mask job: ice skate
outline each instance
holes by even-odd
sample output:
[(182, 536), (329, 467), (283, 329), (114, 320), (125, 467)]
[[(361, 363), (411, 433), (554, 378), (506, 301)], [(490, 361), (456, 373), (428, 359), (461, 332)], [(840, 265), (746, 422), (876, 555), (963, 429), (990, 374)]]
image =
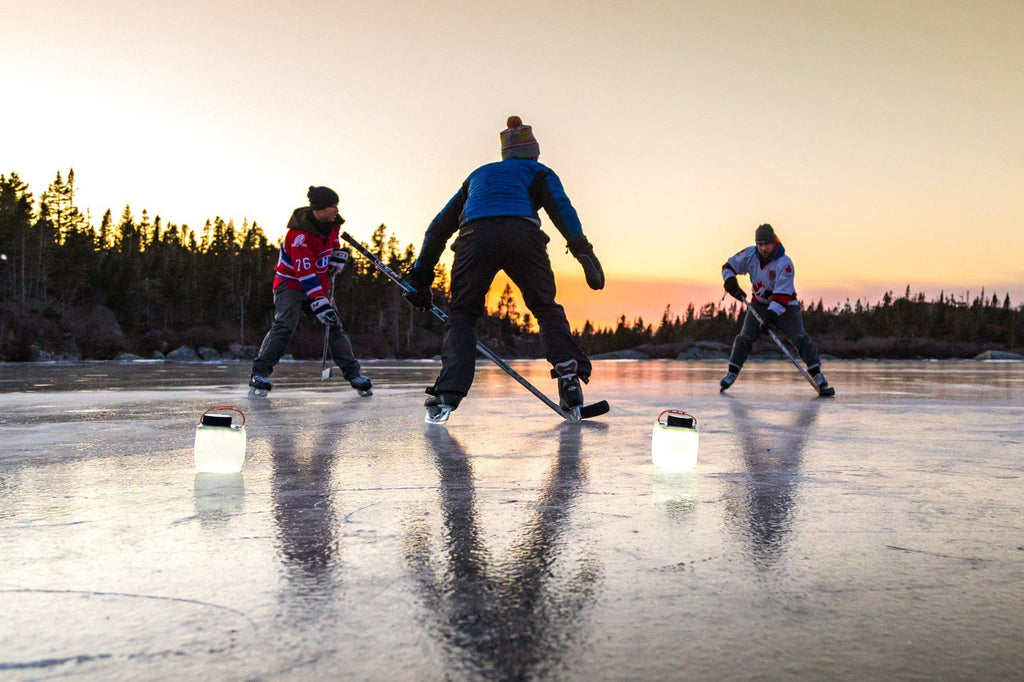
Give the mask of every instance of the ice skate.
[(829, 385), (823, 374), (819, 372), (813, 378), (814, 383), (818, 389), (819, 395), (823, 397), (830, 397), (835, 395), (835, 389)]
[(581, 421), (580, 408), (584, 403), (583, 393), (577, 371), (578, 365), (576, 360), (569, 360), (555, 365), (553, 372), (558, 381), (559, 405), (562, 410), (570, 414), (570, 421)]
[(462, 396), (455, 393), (443, 392), (438, 395), (432, 396), (427, 399), (424, 404), (426, 408), (425, 423), (438, 424), (442, 425), (446, 423), (450, 415), (458, 406), (461, 400)]
[(249, 393), (249, 397), (266, 397), (273, 387), (271, 380), (269, 378), (259, 375), (253, 375), (250, 380), (249, 384), (250, 388)]
[(350, 384), (357, 392), (360, 397), (368, 397), (373, 395), (372, 388), (372, 381), (367, 377), (363, 375), (360, 375), (350, 380)]
[(738, 377), (738, 373), (731, 370), (729, 370), (726, 374), (720, 381), (720, 393), (725, 391), (732, 386)]

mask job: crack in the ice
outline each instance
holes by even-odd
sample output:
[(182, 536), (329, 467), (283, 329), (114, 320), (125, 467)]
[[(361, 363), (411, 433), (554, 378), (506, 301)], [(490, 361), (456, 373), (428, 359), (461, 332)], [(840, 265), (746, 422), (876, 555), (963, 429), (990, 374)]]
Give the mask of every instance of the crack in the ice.
[(676, 572), (685, 570), (699, 563), (705, 563), (720, 558), (719, 556), (711, 556), (708, 557), (679, 562), (673, 565), (663, 566), (651, 569), (652, 571), (659, 572)]
[(975, 557), (968, 557), (948, 555), (939, 553), (890, 545), (886, 545), (887, 548), (910, 553), (923, 554), (940, 558), (949, 558), (967, 562), (973, 564), (978, 564), (987, 562), (991, 560)]
[(65, 664), (71, 662), (78, 664), (86, 663), (91, 661), (112, 658), (111, 654), (88, 655), (83, 654), (79, 655), (62, 658), (51, 658), (19, 663), (9, 663), (0, 661), (0, 671), (9, 670), (19, 670), (35, 668), (48, 668)]
[(348, 523), (351, 516), (361, 511), (377, 505), (380, 502), (374, 502), (358, 508), (346, 514), (343, 518), (343, 523)]
[(0, 589), (0, 593), (60, 594), (73, 595), (100, 596), (109, 596), (164, 601), (193, 604), (227, 611), (245, 618), (255, 631), (260, 629), (253, 619), (243, 612), (227, 606), (193, 599), (129, 593), (95, 591), (87, 590), (63, 590), (28, 588), (16, 588), (14, 589)]

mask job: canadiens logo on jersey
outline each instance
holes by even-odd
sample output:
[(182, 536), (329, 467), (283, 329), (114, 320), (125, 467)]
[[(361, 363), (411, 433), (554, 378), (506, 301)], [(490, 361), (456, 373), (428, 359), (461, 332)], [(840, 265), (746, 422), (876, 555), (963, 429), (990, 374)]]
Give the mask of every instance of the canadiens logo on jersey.
[(323, 235), (307, 231), (290, 229), (281, 247), (278, 263), (275, 268), (274, 288), (285, 282), (289, 288), (304, 291), (310, 299), (328, 295), (330, 291), (330, 279), (327, 272), (331, 251), (339, 246), (338, 227), (334, 226), (330, 233)]

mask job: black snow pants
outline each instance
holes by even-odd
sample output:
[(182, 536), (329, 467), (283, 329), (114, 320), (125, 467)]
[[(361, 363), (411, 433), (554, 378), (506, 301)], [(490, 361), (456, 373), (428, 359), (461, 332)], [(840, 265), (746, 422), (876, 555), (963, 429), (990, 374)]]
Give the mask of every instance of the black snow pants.
[[(820, 367), (820, 360), (814, 344), (805, 330), (799, 305), (788, 305), (786, 310), (778, 319), (776, 326), (796, 347), (810, 372), (815, 375)], [(760, 325), (749, 309), (745, 316), (741, 332), (735, 339), (729, 361), (730, 368), (742, 367), (748, 356), (754, 343), (761, 334)], [(768, 306), (758, 302), (751, 303), (763, 320)]]
[(539, 325), (542, 346), (546, 359), (553, 365), (572, 359), (577, 360), (577, 372), (581, 380), (588, 380), (592, 369), (591, 363), (572, 338), (571, 330), (562, 306), (555, 302), (556, 286), (546, 248), (549, 238), (533, 223), (519, 217), (493, 217), (476, 220), (464, 225), (452, 246), (455, 256), (452, 271), (452, 303), (443, 343), (441, 372), (429, 393), (451, 392), (466, 395), (472, 384), (475, 370), (476, 340), (475, 322), (485, 311), (485, 297), (497, 273), (502, 269), (519, 289), (527, 306)]
[[(275, 316), (273, 324), (263, 340), (258, 355), (253, 363), (252, 374), (269, 377), (283, 354), (303, 313), (308, 311), (308, 298), (304, 292), (288, 288), (284, 283), (274, 289)], [(328, 333), (328, 346), (333, 359), (342, 372), (345, 379), (350, 381), (360, 375), (361, 371), (360, 365), (354, 357), (350, 339), (340, 325), (333, 325)]]

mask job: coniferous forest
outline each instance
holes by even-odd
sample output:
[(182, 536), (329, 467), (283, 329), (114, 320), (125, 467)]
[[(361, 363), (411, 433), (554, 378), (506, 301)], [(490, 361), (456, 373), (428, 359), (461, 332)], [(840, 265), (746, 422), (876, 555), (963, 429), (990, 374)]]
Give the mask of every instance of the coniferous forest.
[[(255, 222), (240, 225), (215, 217), (196, 230), (126, 207), (116, 216), (107, 210), (97, 223), (76, 206), (74, 170), (57, 177), (37, 198), (16, 173), (0, 176), (0, 361), (111, 359), (127, 353), (148, 357), (251, 357), (273, 319), (271, 282), (279, 251)], [(822, 301), (804, 303), (805, 325), (822, 353), (845, 358), (969, 358), (989, 349), (1024, 353), (1024, 305), (1013, 306), (1008, 294), (964, 293), (927, 300), (907, 287), (902, 296), (887, 293), (877, 304), (858, 300), (827, 308)], [(440, 352), (443, 327), (430, 314), (414, 310), (402, 300), (399, 289), (356, 254), (336, 283), (339, 312), (359, 358), (430, 357)], [(596, 327), (588, 321), (576, 334), (582, 346), (590, 355), (632, 349), (649, 357), (704, 357), (703, 351), (721, 354), (738, 331), (743, 309), (732, 298), (688, 308), (681, 316), (668, 309), (657, 323), (622, 315), (614, 327)], [(507, 287), (478, 328), (482, 340), (509, 357), (539, 357), (542, 351), (531, 315), (518, 310), (511, 289)], [(380, 224), (366, 246), (399, 273), (406, 271), (416, 257), (413, 245), (403, 246)], [(322, 333), (313, 322), (301, 324), (288, 351), (298, 358), (320, 358)], [(442, 266), (434, 285), (441, 305), (447, 300), (448, 277)]]

